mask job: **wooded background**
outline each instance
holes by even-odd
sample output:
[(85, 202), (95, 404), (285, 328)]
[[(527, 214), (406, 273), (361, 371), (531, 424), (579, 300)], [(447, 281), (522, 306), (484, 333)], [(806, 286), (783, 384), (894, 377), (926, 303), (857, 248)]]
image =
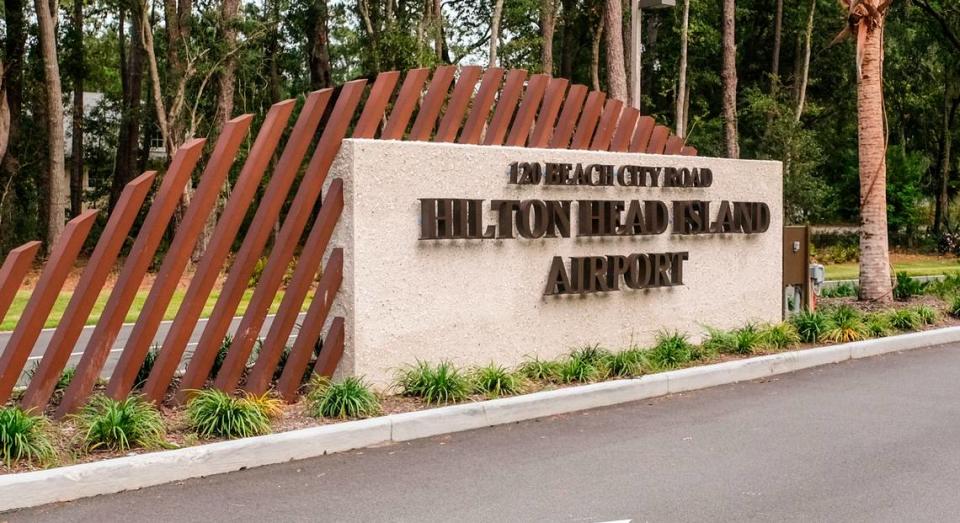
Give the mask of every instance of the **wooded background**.
[[(3, 0), (3, 91), (0, 95), (0, 147), (7, 145), (0, 167), (0, 253), (31, 239), (53, 240), (67, 219), (84, 207), (110, 208), (124, 185), (148, 167), (163, 169), (166, 156), (191, 137), (214, 137), (225, 119), (246, 112), (262, 117), (272, 102), (382, 71), (446, 64), (490, 64), (552, 74), (607, 91), (613, 97), (626, 99), (630, 90), (629, 1), (609, 0), (256, 0), (34, 0)], [(786, 216), (793, 223), (859, 223), (856, 45), (847, 40), (830, 45), (847, 24), (847, 10), (834, 0), (678, 0), (676, 8), (644, 11), (640, 109), (683, 136), (703, 154), (784, 161)], [(886, 16), (884, 82), (886, 119), (888, 219), (893, 241), (909, 246), (936, 245), (938, 237), (960, 224), (960, 211), (952, 204), (957, 188), (957, 112), (960, 101), (960, 3), (955, 0), (895, 0)], [(104, 94), (93, 110), (81, 111), (85, 92)], [(82, 189), (83, 172), (89, 177), (89, 190)], [(67, 141), (74, 154), (64, 155)]]

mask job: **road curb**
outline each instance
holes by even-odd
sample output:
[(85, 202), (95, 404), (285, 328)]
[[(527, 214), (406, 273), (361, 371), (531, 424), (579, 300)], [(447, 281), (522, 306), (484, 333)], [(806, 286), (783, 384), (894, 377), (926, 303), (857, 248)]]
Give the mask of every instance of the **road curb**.
[(161, 484), (307, 458), (392, 442), (398, 442), (596, 408), (791, 372), (812, 367), (895, 352), (931, 347), (960, 341), (960, 326), (832, 346), (788, 352), (677, 370), (630, 379), (611, 381), (492, 400), (315, 427), (275, 434), (30, 472), (0, 476), (0, 511), (24, 508), (147, 487)]

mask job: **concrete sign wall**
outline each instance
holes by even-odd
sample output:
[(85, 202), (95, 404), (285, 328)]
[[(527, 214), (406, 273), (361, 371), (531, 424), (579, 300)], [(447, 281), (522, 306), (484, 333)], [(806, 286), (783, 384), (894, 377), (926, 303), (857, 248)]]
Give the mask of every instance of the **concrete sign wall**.
[(435, 362), (445, 358), (461, 365), (516, 364), (526, 356), (556, 357), (578, 346), (597, 343), (612, 349), (649, 345), (659, 330), (681, 330), (699, 338), (704, 326), (737, 327), (749, 322), (775, 322), (781, 318), (782, 230), (782, 179), (780, 162), (742, 161), (695, 157), (360, 140), (346, 140), (331, 173), (343, 180), (345, 208), (331, 245), (344, 247), (344, 280), (332, 314), (347, 317), (344, 355), (339, 372), (362, 375), (380, 387), (390, 384), (396, 370), (419, 359)]

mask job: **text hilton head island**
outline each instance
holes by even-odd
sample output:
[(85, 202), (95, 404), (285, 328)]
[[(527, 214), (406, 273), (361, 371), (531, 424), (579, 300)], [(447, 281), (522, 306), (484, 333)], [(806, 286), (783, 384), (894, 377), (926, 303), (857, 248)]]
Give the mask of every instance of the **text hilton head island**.
[[(671, 235), (754, 234), (766, 232), (770, 224), (770, 207), (764, 202), (689, 200), (606, 200), (584, 199), (569, 200), (515, 199), (420, 198), (420, 240), (489, 240), (588, 237), (623, 237), (657, 235), (670, 231)], [(683, 264), (689, 257), (688, 251), (615, 255), (570, 257), (566, 262), (560, 255), (552, 258), (544, 295), (580, 294), (683, 285)], [(660, 187), (697, 189), (712, 186), (713, 174), (708, 168), (662, 167), (568, 163), (512, 162), (509, 167), (509, 185)]]

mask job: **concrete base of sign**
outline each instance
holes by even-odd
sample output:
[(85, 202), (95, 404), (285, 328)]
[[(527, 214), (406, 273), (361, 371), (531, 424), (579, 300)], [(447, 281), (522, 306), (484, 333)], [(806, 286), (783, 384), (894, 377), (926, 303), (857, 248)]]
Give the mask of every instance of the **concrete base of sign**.
[[(339, 368), (342, 374), (361, 375), (378, 388), (388, 387), (397, 370), (418, 360), (449, 360), (459, 365), (516, 364), (529, 355), (552, 359), (579, 346), (598, 344), (612, 349), (651, 345), (658, 332), (678, 330), (697, 337), (705, 326), (730, 329), (751, 322), (779, 322), (782, 308), (782, 183), (780, 163), (692, 157), (386, 141), (346, 140), (330, 175), (344, 180), (345, 210), (330, 245), (344, 247), (344, 280), (332, 313), (346, 318), (345, 351)], [(682, 285), (672, 285), (663, 277), (650, 287), (637, 290), (626, 287), (627, 277), (618, 278), (620, 291), (544, 295), (557, 256), (574, 279), (571, 258), (602, 257), (604, 261), (652, 253), (687, 253), (682, 263)], [(609, 174), (624, 166), (711, 170), (713, 183), (706, 187), (664, 187), (662, 172), (656, 187), (625, 186), (617, 180), (611, 185), (511, 184), (511, 162), (537, 162), (547, 174), (547, 163), (609, 166)], [(662, 202), (669, 213), (659, 234), (583, 236), (578, 233), (588, 220), (579, 219), (583, 200)], [(710, 201), (706, 226), (718, 221), (722, 202), (760, 202), (769, 208), (769, 223), (764, 232), (677, 234), (675, 202)], [(421, 199), (483, 199), (480, 231), (496, 225), (496, 239), (423, 239)], [(510, 228), (492, 207), (492, 200), (571, 202), (570, 236), (523, 238), (518, 212), (509, 214)]]

